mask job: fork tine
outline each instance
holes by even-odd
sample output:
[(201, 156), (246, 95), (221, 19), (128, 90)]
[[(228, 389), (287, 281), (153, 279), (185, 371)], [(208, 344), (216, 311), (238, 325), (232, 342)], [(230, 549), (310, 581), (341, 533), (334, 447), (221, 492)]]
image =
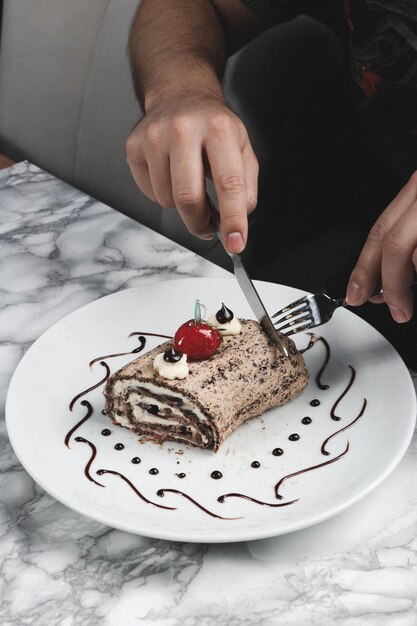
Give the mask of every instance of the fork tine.
[(303, 315), (292, 319), (288, 321), (283, 326), (279, 327), (279, 324), (286, 321), (285, 319), (278, 322), (274, 324), (275, 328), (280, 332), (284, 332), (285, 330), (290, 329), (297, 327), (298, 328), (301, 324), (303, 327), (307, 324), (314, 324), (314, 320), (309, 312)]
[[(301, 325), (288, 331), (289, 332), (285, 332), (281, 333), (287, 335), (285, 336), (290, 336), (296, 334), (305, 330), (310, 329), (315, 327), (315, 325), (313, 321), (309, 322), (311, 323)], [(278, 329), (279, 332), (282, 332), (282, 329)]]
[(297, 300), (283, 308), (270, 317), (272, 317), (272, 319), (290, 311), (292, 311), (297, 308), (298, 309), (302, 305), (306, 304), (304, 305), (308, 306), (308, 303), (307, 296), (305, 296)]

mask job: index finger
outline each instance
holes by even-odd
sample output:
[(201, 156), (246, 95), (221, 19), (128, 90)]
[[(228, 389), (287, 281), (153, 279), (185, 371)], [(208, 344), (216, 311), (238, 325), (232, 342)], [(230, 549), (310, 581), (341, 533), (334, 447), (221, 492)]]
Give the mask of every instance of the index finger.
[(220, 135), (211, 137), (207, 142), (206, 151), (217, 195), (220, 215), (220, 228), (222, 239), (228, 252), (240, 254), (246, 245), (248, 228), (247, 213), (247, 196), (246, 179), (242, 151), (236, 137), (228, 129), (226, 131)]

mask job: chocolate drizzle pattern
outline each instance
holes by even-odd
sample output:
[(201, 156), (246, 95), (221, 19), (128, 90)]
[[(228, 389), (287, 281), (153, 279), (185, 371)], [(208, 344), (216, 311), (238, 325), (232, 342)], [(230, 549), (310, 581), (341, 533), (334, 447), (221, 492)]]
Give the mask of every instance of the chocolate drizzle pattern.
[(165, 493), (174, 493), (178, 494), (182, 496), (209, 515), (216, 518), (224, 520), (230, 520), (243, 519), (240, 517), (232, 517), (234, 518), (227, 517), (223, 517), (219, 515), (212, 512), (205, 507), (200, 504), (189, 495), (179, 490), (175, 489), (159, 489), (156, 494), (160, 497), (164, 497)]
[(139, 335), (138, 338), (140, 345), (131, 351), (111, 354), (95, 358), (89, 363), (90, 369), (93, 364), (99, 361), (103, 361), (106, 359), (113, 358), (130, 354), (135, 354), (140, 352), (144, 349), (146, 342), (145, 336)]
[(107, 469), (99, 469), (97, 472), (98, 475), (111, 474), (118, 476), (135, 492), (137, 496), (145, 502), (153, 505), (159, 508), (171, 510), (176, 510), (176, 507), (170, 507), (161, 505), (157, 503), (153, 502), (145, 497), (126, 476), (116, 471)]
[(146, 337), (156, 337), (166, 339), (173, 339), (173, 336), (170, 336), (162, 334), (145, 332), (138, 332), (136, 331), (129, 334), (129, 338), (133, 336)]
[(88, 440), (79, 436), (75, 438), (75, 442), (81, 442), (87, 444), (91, 448), (92, 452), (91, 456), (85, 467), (84, 472), (87, 478), (92, 482), (96, 484), (101, 487), (105, 486), (92, 478), (89, 471), (92, 464), (97, 454), (97, 450), (94, 444)]
[(276, 499), (283, 499), (283, 496), (279, 494), (279, 489), (285, 481), (292, 477), (317, 469), (337, 461), (347, 453), (349, 449), (349, 441), (348, 441), (345, 449), (342, 453), (335, 457), (329, 460), (300, 470), (289, 474), (281, 478), (275, 486), (274, 488)]
[(77, 400), (81, 398), (83, 396), (104, 384), (106, 382), (110, 375), (110, 369), (108, 365), (103, 360), (99, 363), (106, 369), (106, 373), (104, 378), (94, 385), (81, 392), (74, 397), (71, 401), (69, 407), (70, 411), (72, 411), (75, 404)]
[(367, 405), (367, 401), (368, 400), (364, 399), (362, 407), (358, 415), (348, 424), (344, 427), (338, 430), (325, 439), (321, 447), (321, 453), (324, 455), (329, 455), (330, 453), (326, 451), (326, 447), (329, 441), (334, 437), (340, 433), (344, 431), (350, 427), (362, 417), (366, 409)]
[[(79, 399), (105, 383), (110, 375), (110, 369), (105, 360), (107, 359), (139, 353), (146, 347), (146, 337), (155, 337), (172, 340), (171, 336), (154, 333), (132, 332), (129, 337), (138, 336), (139, 345), (131, 351), (114, 353), (93, 359), (89, 364), (91, 368), (97, 361), (105, 370), (105, 376), (99, 382), (76, 395), (69, 404), (69, 408), (72, 412), (74, 407)], [(324, 338), (308, 333), (310, 337), (308, 345), (299, 352), (303, 353), (311, 349), (320, 341), (325, 347), (325, 359), (316, 376), (316, 383), (320, 390), (329, 390), (329, 385), (323, 383), (322, 378), (330, 360), (331, 352), (329, 344)], [(336, 456), (323, 462), (307, 467), (283, 476), (274, 486), (274, 492), (277, 500), (282, 500), (283, 496), (279, 492), (284, 482), (291, 478), (320, 468), (335, 462), (344, 456), (349, 451), (349, 440), (343, 452)], [(224, 503), (227, 498), (241, 498), (261, 506), (277, 508), (294, 504), (298, 499), (276, 503), (267, 502), (243, 493), (230, 492), (222, 495), (217, 498), (218, 503)], [(186, 499), (208, 515), (214, 518), (222, 520), (243, 519), (239, 517), (223, 517), (208, 509), (186, 493), (179, 489), (158, 489), (156, 493), (161, 499), (167, 493), (177, 494)], [(97, 475), (111, 474), (117, 476), (126, 483), (135, 494), (144, 502), (159, 508), (169, 510), (177, 510), (176, 507), (164, 506), (150, 500), (142, 494), (128, 477), (119, 472), (109, 469), (98, 469)], [(327, 456), (331, 454), (325, 449), (329, 441), (334, 437), (349, 428), (363, 416), (368, 401), (364, 399), (362, 407), (358, 415), (345, 426), (328, 436), (323, 442), (321, 448), (321, 453)], [(92, 453), (83, 471), (89, 480), (101, 487), (106, 486), (93, 479), (89, 471), (97, 453), (97, 449), (92, 442), (82, 437), (76, 437), (75, 441), (87, 444), (91, 448)], [(85, 416), (70, 429), (65, 438), (65, 445), (69, 448), (69, 442), (75, 431), (93, 415), (93, 406), (86, 400), (82, 400), (81, 405), (87, 408)], [(333, 405), (330, 414), (331, 418), (336, 421), (341, 419), (336, 413), (337, 406), (350, 390), (354, 382), (356, 373), (350, 364), (351, 375), (349, 383)], [(222, 478), (222, 473), (217, 470), (211, 473), (211, 478), (218, 479)], [(271, 452), (275, 456), (281, 456), (284, 451), (280, 448), (276, 448)], [(299, 440), (299, 435), (295, 432), (288, 438), (293, 441)], [(311, 424), (311, 418), (305, 417), (300, 421), (304, 424)], [(130, 462), (137, 464), (141, 463), (140, 457), (133, 457)], [(320, 401), (316, 399), (309, 403), (312, 407), (320, 405)], [(252, 469), (260, 467), (259, 461), (251, 462)], [(157, 468), (150, 468), (149, 473), (155, 475), (159, 474)], [(115, 448), (120, 450), (124, 448), (123, 444), (116, 444)], [(185, 478), (186, 474), (182, 472), (175, 475), (181, 478)], [(106, 435), (110, 434), (109, 429), (104, 429), (101, 434)]]
[(349, 367), (351, 371), (351, 377), (349, 382), (342, 394), (338, 397), (331, 410), (331, 418), (335, 421), (340, 421), (341, 417), (336, 415), (335, 411), (337, 407), (341, 401), (345, 396), (351, 388), (354, 382), (356, 376), (356, 372), (354, 368), (350, 365), (349, 366)]
[(228, 493), (218, 497), (218, 502), (223, 503), (228, 498), (232, 497), (245, 499), (260, 505), (275, 508), (286, 506), (293, 504), (299, 500), (297, 499), (283, 503), (268, 503), (252, 497), (245, 494), (235, 493)]
[(322, 337), (317, 336), (313, 333), (307, 333), (310, 337), (310, 341), (306, 348), (299, 351), (302, 353), (304, 353), (312, 348), (317, 342), (322, 342), (325, 347), (326, 353), (325, 359), (316, 377), (316, 384), (321, 390), (325, 390), (329, 389), (329, 385), (323, 384), (321, 379), (324, 372), (329, 362), (331, 352), (329, 343)]
[(85, 416), (77, 423), (76, 423), (74, 427), (70, 429), (66, 435), (64, 442), (67, 447), (70, 448), (69, 443), (71, 437), (76, 430), (93, 415), (93, 408), (89, 401), (83, 400), (80, 404), (87, 407), (87, 412)]

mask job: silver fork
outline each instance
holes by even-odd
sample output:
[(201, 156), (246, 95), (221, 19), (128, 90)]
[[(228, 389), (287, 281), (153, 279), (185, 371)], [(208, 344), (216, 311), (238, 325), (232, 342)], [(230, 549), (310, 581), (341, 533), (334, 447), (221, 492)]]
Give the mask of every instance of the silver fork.
[(329, 321), (337, 308), (345, 304), (345, 298), (334, 299), (325, 294), (320, 293), (312, 295), (305, 296), (286, 306), (271, 316), (272, 319), (280, 317), (274, 324), (275, 328), (280, 332), (289, 336), (305, 330), (313, 328)]
[[(347, 304), (344, 298), (334, 299), (323, 293), (319, 293), (303, 297), (286, 306), (270, 317), (279, 319), (274, 324), (275, 328), (280, 332), (289, 336), (321, 325), (327, 322), (332, 318), (334, 311), (338, 308)], [(371, 297), (375, 297), (383, 294), (383, 289), (377, 288), (373, 293)], [(416, 276), (414, 278), (413, 286), (417, 284)]]

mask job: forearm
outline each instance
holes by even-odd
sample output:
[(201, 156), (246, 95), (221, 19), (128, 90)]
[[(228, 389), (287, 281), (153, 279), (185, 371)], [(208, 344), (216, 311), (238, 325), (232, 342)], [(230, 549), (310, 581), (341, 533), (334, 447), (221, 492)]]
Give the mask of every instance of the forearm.
[(143, 0), (133, 22), (129, 44), (134, 85), (139, 101), (146, 112), (154, 101), (178, 94), (202, 95), (222, 99), (221, 79), (226, 59), (226, 48), (225, 35), (216, 11), (209, 0)]

